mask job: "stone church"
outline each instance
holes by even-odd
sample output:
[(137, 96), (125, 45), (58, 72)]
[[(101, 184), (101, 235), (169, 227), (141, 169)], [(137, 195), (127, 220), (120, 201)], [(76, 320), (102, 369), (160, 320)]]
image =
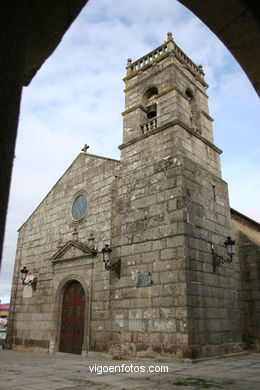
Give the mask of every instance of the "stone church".
[(168, 33), (167, 39), (162, 45), (134, 62), (129, 59), (125, 79), (125, 110), (123, 114), (123, 137), (120, 161), (87, 153), (87, 144), (71, 165), (20, 229), (14, 273), (6, 348), (42, 349), (52, 353), (59, 351), (85, 355), (90, 351), (108, 352), (116, 358), (165, 356), (174, 359), (194, 359), (240, 352), (246, 348), (259, 347), (260, 318), (259, 311), (259, 264), (260, 224), (230, 208), (227, 184), (221, 177), (220, 157), (221, 151), (214, 143), (211, 117), (208, 111), (207, 85), (202, 66), (194, 64), (173, 40), (172, 34)]

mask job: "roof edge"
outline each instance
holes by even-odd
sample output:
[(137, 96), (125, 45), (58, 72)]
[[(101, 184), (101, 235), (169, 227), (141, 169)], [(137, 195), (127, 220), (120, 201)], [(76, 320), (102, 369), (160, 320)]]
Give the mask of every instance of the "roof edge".
[(105, 160), (107, 160), (115, 162), (120, 163), (120, 160), (118, 160), (101, 156), (96, 155), (87, 153), (85, 152), (80, 152), (78, 155), (69, 166), (65, 171), (59, 178), (51, 188), (45, 196), (40, 202), (30, 215), (25, 221), (17, 230), (19, 233), (22, 228), (28, 221), (32, 216), (45, 200), (49, 195), (53, 189), (60, 181), (66, 174), (77, 160), (83, 155), (86, 155), (90, 157), (97, 158)]
[(260, 223), (250, 218), (243, 214), (232, 208), (230, 208), (231, 216), (233, 219), (244, 224), (246, 224), (250, 226), (255, 229), (255, 230), (260, 231)]

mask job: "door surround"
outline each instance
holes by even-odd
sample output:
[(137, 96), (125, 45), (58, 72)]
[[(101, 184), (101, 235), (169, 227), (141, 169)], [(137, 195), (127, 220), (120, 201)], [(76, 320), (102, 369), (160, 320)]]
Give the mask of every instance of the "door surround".
[(70, 282), (75, 281), (79, 282), (84, 290), (85, 296), (84, 324), (84, 332), (82, 350), (82, 356), (86, 356), (88, 352), (90, 342), (89, 342), (88, 338), (90, 325), (89, 320), (89, 309), (91, 306), (89, 290), (90, 292), (90, 285), (79, 276), (80, 275), (72, 274), (67, 276), (61, 280), (57, 288), (54, 296), (52, 322), (53, 323), (50, 342), (49, 353), (59, 352), (60, 331), (61, 327), (62, 306), (63, 302), (63, 298), (66, 287)]

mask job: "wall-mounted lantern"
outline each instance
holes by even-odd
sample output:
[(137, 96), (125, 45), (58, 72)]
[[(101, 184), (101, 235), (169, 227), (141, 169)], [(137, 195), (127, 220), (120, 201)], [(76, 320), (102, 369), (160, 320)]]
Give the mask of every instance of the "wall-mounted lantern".
[(224, 243), (226, 251), (226, 252), (229, 257), (225, 258), (217, 254), (214, 250), (213, 244), (211, 244), (212, 255), (214, 268), (215, 270), (215, 267), (221, 264), (227, 263), (231, 263), (233, 259), (234, 254), (235, 254), (234, 250), (235, 240), (231, 239), (231, 237), (227, 237)]
[(27, 286), (31, 286), (32, 289), (35, 293), (36, 289), (37, 281), (37, 277), (32, 275), (30, 271), (24, 266), (23, 269), (20, 270), (21, 276), (22, 285)]
[(103, 262), (105, 266), (105, 269), (108, 270), (114, 271), (118, 276), (119, 279), (121, 275), (121, 259), (120, 259), (112, 264), (110, 264), (110, 257), (112, 250), (107, 243), (105, 246), (102, 250), (103, 258)]

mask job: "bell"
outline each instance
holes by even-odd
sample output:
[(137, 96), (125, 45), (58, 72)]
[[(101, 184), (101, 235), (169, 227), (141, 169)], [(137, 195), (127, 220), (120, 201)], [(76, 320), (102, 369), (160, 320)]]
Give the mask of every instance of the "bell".
[(156, 103), (152, 104), (147, 106), (147, 118), (150, 119), (156, 117), (157, 113), (156, 109), (157, 107), (156, 108)]
[(156, 111), (151, 111), (147, 113), (147, 118), (150, 119), (156, 117)]

